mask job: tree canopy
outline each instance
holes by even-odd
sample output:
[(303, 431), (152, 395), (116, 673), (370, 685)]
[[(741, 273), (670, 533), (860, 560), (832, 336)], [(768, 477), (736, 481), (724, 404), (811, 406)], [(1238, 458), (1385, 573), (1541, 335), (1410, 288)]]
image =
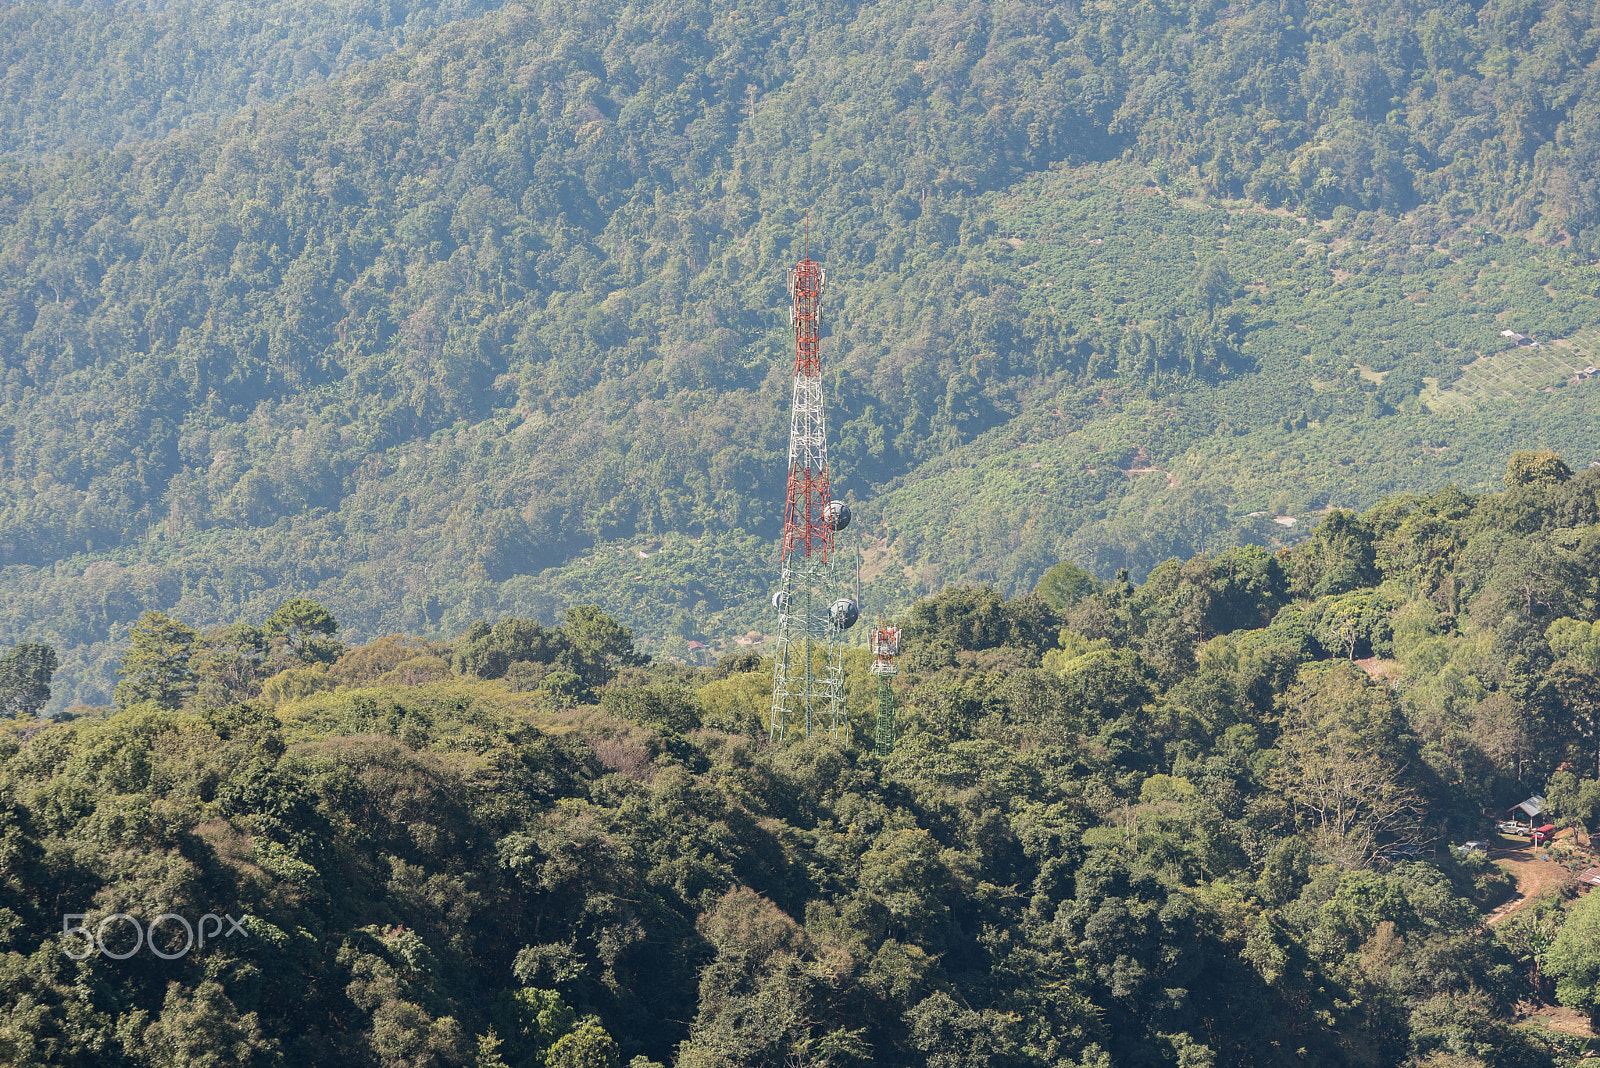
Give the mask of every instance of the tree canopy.
[[(295, 619), (319, 637), (344, 630), (318, 603), (292, 599), (264, 616), (198, 632), (168, 615), (143, 618), (125, 660), (125, 708), (3, 723), (0, 748), (0, 1058), (17, 1065), (168, 1065), (177, 1058), (271, 1065), (837, 1065), (1374, 1064), (1552, 1068), (1581, 1056), (1556, 1033), (1515, 1023), (1516, 1004), (1553, 996), (1585, 1012), (1595, 1008), (1593, 896), (1566, 908), (1559, 893), (1527, 902), (1507, 923), (1484, 925), (1513, 889), (1500, 867), (1451, 844), (1485, 836), (1508, 805), (1541, 792), (1555, 821), (1600, 833), (1600, 734), (1590, 636), (1600, 604), (1600, 470), (1474, 497), (1454, 490), (1389, 498), (1363, 513), (1330, 513), (1313, 536), (1276, 554), (1248, 545), (1094, 583), (1048, 568), (1072, 594), (1054, 598), (961, 586), (917, 602), (904, 614), (897, 743), (880, 754), (871, 727), (876, 692), (865, 649), (846, 654), (851, 736), (768, 741), (772, 662), (748, 652), (702, 668), (643, 656), (623, 623), (591, 605), (571, 605), (557, 627), (514, 616), (476, 621), (453, 638), (384, 635), (322, 664), (267, 636)], [(1538, 599), (1507, 598), (1495, 575), (1539, 554), (1562, 563)], [(184, 952), (181, 922), (234, 916), (248, 933)]]

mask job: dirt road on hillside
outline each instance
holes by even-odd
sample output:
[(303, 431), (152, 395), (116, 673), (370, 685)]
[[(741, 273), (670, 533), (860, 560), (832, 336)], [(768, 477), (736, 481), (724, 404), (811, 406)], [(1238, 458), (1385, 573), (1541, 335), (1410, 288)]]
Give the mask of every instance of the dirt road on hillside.
[(1555, 844), (1536, 848), (1527, 842), (1513, 844), (1514, 840), (1502, 837), (1495, 838), (1496, 847), (1489, 852), (1490, 859), (1513, 876), (1517, 889), (1509, 900), (1490, 913), (1486, 923), (1491, 926), (1498, 924), (1541, 895), (1552, 892), (1575, 880), (1570, 870), (1554, 859), (1555, 851), (1573, 848), (1572, 829), (1567, 829), (1558, 833)]

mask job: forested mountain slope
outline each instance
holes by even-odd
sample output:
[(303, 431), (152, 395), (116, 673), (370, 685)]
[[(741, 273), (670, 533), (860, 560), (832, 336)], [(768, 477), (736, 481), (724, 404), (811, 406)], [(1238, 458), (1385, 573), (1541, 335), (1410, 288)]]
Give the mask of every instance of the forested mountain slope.
[[(474, 617), (520, 611), (552, 620), (573, 591), (629, 608), (649, 649), (757, 628), (784, 448), (788, 337), (781, 279), (811, 218), (812, 249), (831, 270), (824, 357), (833, 371), (836, 484), (863, 503), (863, 534), (882, 541), (875, 598), (892, 602), (967, 576), (1022, 591), (1063, 555), (1140, 574), (1168, 554), (1288, 534), (1248, 512), (1371, 504), (1386, 489), (1491, 485), (1510, 446), (1553, 443), (1584, 464), (1578, 414), (1591, 384), (1494, 402), (1437, 422), (1421, 406), (1511, 326), (1566, 335), (1593, 324), (1590, 10), (1580, 5), (1452, 7), (955, 6), (890, 2), (850, 6), (528, 4), (443, 26), (393, 54), (207, 128), (109, 150), (0, 159), (0, 431), (6, 442), (0, 516), (6, 636), (50, 639), (67, 661), (61, 693), (103, 701), (126, 624), (157, 605), (202, 622), (261, 616), (291, 593), (315, 592), (358, 632), (458, 630)], [(1349, 444), (1348, 481), (1305, 493), (1328, 469), (1317, 438)], [(645, 572), (654, 538), (713, 567)], [(1287, 459), (1226, 473), (1230, 454)]]
[[(1489, 817), (1538, 790), (1553, 821), (1599, 833), (1600, 470), (1574, 476), (1553, 453), (1514, 457), (1504, 493), (1395, 496), (1366, 513), (1334, 512), (1299, 546), (1274, 554), (1254, 545), (1159, 566), (1144, 583), (1099, 582), (1068, 563), (1010, 601), (988, 588), (960, 588), (917, 603), (905, 614), (898, 741), (888, 754), (864, 747), (877, 705), (864, 655), (851, 660), (853, 741), (766, 742), (772, 665), (751, 655), (703, 669), (639, 662), (627, 630), (596, 609), (574, 606), (556, 629), (512, 618), (442, 641), (388, 637), (350, 649), (325, 611), (303, 600), (281, 606), (266, 622), (196, 634), (156, 613), (141, 619), (116, 715), (6, 722), (0, 749), (0, 1061), (30, 1067), (202, 1064), (406, 1066), (892, 1065), (987, 1068), (1179, 1064), (1542, 1068), (1581, 1063), (1582, 1043), (1512, 1018), (1530, 998), (1592, 1011), (1600, 896), (1542, 898), (1490, 929), (1484, 916), (1512, 892), (1502, 869), (1451, 844), (1492, 834)], [(182, 926), (168, 918), (142, 949), (120, 912), (136, 920), (226, 914), (244, 929), (185, 952)], [(100, 933), (113, 959), (61, 925)]]
[(206, 128), (244, 108), (276, 100), (303, 86), (391, 52), (413, 35), (454, 19), (476, 17), (498, 5), (471, 0), (430, 5), (402, 2), (329, 4), (232, 2), (109, 3), (93, 1), (73, 4), (7, 3), (0, 13), (0, 155), (105, 149), (159, 137), (190, 126)]

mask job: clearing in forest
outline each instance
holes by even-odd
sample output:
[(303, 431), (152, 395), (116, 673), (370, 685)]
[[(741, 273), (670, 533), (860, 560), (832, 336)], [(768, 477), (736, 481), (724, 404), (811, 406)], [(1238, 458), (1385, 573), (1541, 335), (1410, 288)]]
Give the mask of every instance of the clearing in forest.
[(1539, 1004), (1525, 1000), (1516, 1005), (1514, 1019), (1521, 1024), (1544, 1029), (1577, 1038), (1590, 1038), (1594, 1036), (1587, 1014), (1564, 1006)]
[(1422, 393), (1424, 403), (1437, 413), (1468, 410), (1488, 401), (1561, 387), (1600, 358), (1600, 325), (1577, 332), (1568, 338), (1541, 342), (1538, 346), (1522, 346), (1479, 357), (1464, 368), (1462, 375), (1446, 390), (1441, 391), (1433, 383)]
[(1496, 846), (1490, 852), (1491, 859), (1514, 878), (1517, 889), (1510, 899), (1491, 912), (1486, 922), (1491, 926), (1498, 924), (1540, 896), (1557, 890), (1573, 880), (1572, 872), (1555, 858), (1568, 855), (1577, 845), (1570, 828), (1560, 832), (1551, 847), (1542, 846), (1536, 849), (1529, 842), (1497, 836)]

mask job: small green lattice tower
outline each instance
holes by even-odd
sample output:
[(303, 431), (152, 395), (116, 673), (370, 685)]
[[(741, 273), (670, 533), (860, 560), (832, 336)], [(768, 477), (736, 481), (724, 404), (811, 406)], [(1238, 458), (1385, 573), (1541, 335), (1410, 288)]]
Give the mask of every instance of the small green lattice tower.
[(869, 639), (873, 660), (871, 671), (878, 683), (878, 705), (875, 734), (876, 749), (882, 755), (887, 755), (894, 747), (896, 730), (894, 696), (889, 679), (896, 674), (900, 640), (899, 628), (885, 625), (880, 615), (877, 627), (870, 632)]

